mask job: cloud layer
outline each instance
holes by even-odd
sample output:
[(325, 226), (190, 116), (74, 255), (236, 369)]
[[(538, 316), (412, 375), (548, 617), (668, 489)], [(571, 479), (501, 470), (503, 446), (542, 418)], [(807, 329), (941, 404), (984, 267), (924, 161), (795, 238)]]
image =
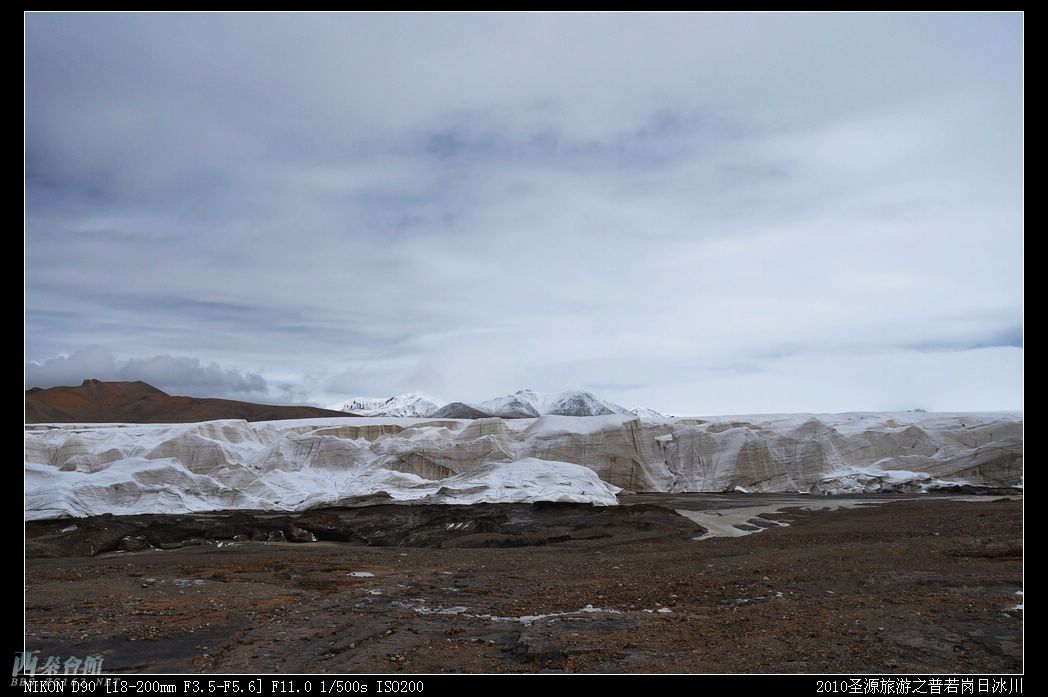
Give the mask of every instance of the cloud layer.
[(1019, 408), (1022, 382), (1022, 18), (1017, 14), (633, 15), (30, 15), (26, 24), (27, 360), (61, 373), (86, 346), (101, 346), (142, 370), (159, 356), (192, 356), (193, 390), (230, 391), (240, 378), (276, 396), (324, 403), (345, 395), (427, 390), (452, 399), (480, 399), (526, 386), (544, 391), (584, 386), (618, 402), (684, 412), (884, 408)]
[(243, 399), (269, 396), (271, 390), (265, 379), (257, 373), (244, 373), (236, 369), (223, 368), (216, 363), (204, 364), (197, 359), (180, 356), (160, 355), (145, 359), (118, 360), (108, 351), (99, 347), (89, 347), (69, 355), (51, 358), (40, 363), (30, 361), (26, 367), (26, 380), (28, 384), (45, 388), (61, 385), (76, 385), (86, 378), (121, 381), (144, 381), (169, 393), (181, 395), (225, 397)]

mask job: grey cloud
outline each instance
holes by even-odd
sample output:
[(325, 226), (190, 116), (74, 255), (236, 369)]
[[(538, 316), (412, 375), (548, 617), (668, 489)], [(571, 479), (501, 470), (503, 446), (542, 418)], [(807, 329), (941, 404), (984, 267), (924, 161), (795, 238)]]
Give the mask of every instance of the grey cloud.
[[(912, 347), (955, 345), (988, 374), (1020, 362), (1014, 353), (982, 351), (986, 338), (1022, 325), (1022, 18), (1019, 14), (343, 15), (28, 14), (26, 24), (26, 262), (27, 360), (38, 363), (94, 343), (137, 357), (176, 354), (262, 376), (280, 398), (327, 402), (354, 391), (382, 394), (421, 389), (452, 398), (479, 399), (527, 385), (539, 390), (614, 384), (669, 411), (737, 403), (737, 392), (716, 376), (746, 367), (750, 410), (781, 402), (790, 362), (896, 351), (903, 365), (924, 365)], [(965, 403), (946, 373), (926, 390)], [(893, 400), (859, 381), (870, 409)], [(1018, 403), (1021, 384), (1013, 380), (1010, 402), (994, 391), (997, 405)]]
[(99, 379), (113, 379), (117, 372), (117, 367), (113, 355), (100, 347), (89, 347), (67, 356), (54, 357), (40, 363), (30, 362), (25, 365), (26, 387), (40, 387), (45, 388), (63, 385), (76, 385), (85, 379), (100, 375)]
[(31, 362), (26, 364), (26, 387), (50, 387), (62, 385), (77, 385), (84, 379), (91, 378), (103, 380), (134, 381), (141, 380), (170, 393), (194, 396), (243, 397), (263, 397), (269, 395), (268, 383), (261, 375), (223, 367), (215, 363), (205, 364), (196, 359), (183, 356), (158, 355), (145, 359), (116, 360), (111, 352), (96, 346), (83, 349), (66, 356), (55, 357), (39, 363)]
[(266, 381), (262, 376), (254, 373), (244, 373), (230, 368), (224, 369), (215, 363), (205, 365), (195, 358), (168, 356), (155, 356), (147, 359), (131, 359), (121, 366), (118, 374), (129, 380), (132, 376), (148, 381), (154, 380), (163, 385), (199, 394), (203, 391), (218, 389), (227, 394), (263, 393), (267, 391)]
[(1023, 329), (1020, 325), (980, 335), (958, 339), (916, 344), (911, 348), (921, 351), (964, 351), (984, 348), (1003, 347), (1021, 348), (1023, 344)]

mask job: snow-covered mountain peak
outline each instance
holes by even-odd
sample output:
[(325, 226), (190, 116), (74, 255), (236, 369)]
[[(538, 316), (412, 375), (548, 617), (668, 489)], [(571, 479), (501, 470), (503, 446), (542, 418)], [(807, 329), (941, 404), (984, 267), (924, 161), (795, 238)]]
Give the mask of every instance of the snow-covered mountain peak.
[(659, 418), (663, 415), (649, 409), (629, 409), (602, 399), (585, 390), (571, 390), (559, 392), (539, 392), (529, 389), (522, 389), (511, 394), (493, 398), (476, 404), (457, 402), (449, 403), (422, 393), (408, 393), (388, 398), (353, 398), (337, 403), (329, 408), (364, 416), (467, 418), (481, 418), (487, 416), (506, 418), (534, 418), (545, 415), (578, 416), (598, 416), (616, 414)]
[(328, 408), (364, 416), (419, 417), (428, 417), (446, 404), (444, 401), (423, 393), (412, 392), (385, 398), (356, 397), (337, 403)]
[(585, 390), (571, 390), (559, 392), (538, 392), (528, 389), (522, 389), (510, 395), (496, 398), (481, 403), (480, 407), (496, 416), (510, 417), (547, 415), (582, 416), (596, 416), (614, 414), (630, 415), (635, 413), (625, 408), (602, 399)]

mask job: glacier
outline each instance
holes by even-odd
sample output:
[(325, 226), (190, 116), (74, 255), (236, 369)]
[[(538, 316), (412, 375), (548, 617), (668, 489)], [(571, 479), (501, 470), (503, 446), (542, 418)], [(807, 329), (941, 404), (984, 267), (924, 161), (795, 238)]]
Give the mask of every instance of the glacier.
[(806, 414), (691, 418), (642, 418), (622, 414), (582, 417), (547, 415), (536, 418), (428, 419), (397, 417), (332, 418), (248, 423), (234, 420), (165, 425), (109, 424), (36, 424), (25, 427), (25, 519), (128, 513), (169, 513), (230, 509), (296, 510), (354, 503), (364, 497), (435, 503), (570, 501), (613, 506), (617, 491), (677, 493), (703, 491), (830, 493), (925, 491), (960, 485), (1022, 487), (1022, 415), (1013, 413), (892, 413)]

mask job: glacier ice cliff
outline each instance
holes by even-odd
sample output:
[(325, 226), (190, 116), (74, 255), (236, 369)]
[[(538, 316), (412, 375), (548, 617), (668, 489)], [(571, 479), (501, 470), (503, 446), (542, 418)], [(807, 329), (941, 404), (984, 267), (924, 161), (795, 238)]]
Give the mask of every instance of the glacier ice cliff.
[(833, 493), (928, 490), (961, 484), (1009, 488), (1022, 485), (1022, 416), (1013, 413), (957, 414), (903, 412), (721, 417), (701, 419), (646, 418), (617, 414), (590, 417), (546, 416), (530, 419), (475, 419), (340, 418), (265, 422), (221, 421), (172, 425), (32, 425), (25, 430), (26, 519), (103, 513), (159, 513), (244, 508), (295, 510), (352, 502), (355, 498), (379, 495), (397, 500), (453, 503), (552, 500), (613, 504), (618, 489), (637, 492), (723, 491)]

